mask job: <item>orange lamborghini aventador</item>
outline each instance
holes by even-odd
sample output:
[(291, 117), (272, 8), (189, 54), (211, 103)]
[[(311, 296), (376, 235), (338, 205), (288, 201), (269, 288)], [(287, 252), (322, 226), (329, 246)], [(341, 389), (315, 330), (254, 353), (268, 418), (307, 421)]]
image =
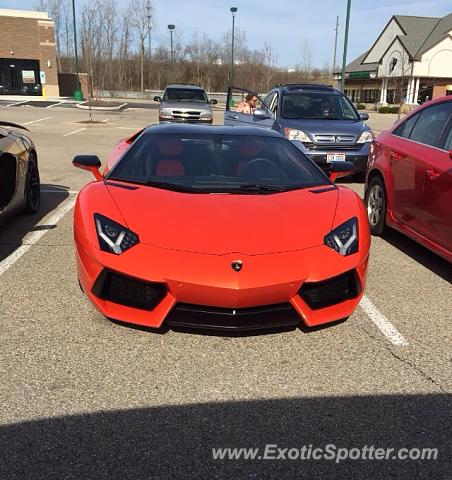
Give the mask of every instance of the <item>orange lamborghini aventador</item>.
[(335, 177), (350, 174), (351, 165), (346, 162), (331, 163), (329, 178), (291, 142), (278, 133), (258, 128), (168, 124), (148, 127), (118, 144), (113, 152), (103, 173), (99, 171), (101, 163), (97, 156), (79, 155), (72, 160), (75, 166), (92, 171), (96, 180), (83, 188), (79, 194), (74, 213), (75, 249), (80, 286), (88, 298), (103, 315), (109, 318), (155, 328), (165, 325), (244, 330), (303, 324), (310, 327), (347, 318), (355, 309), (365, 289), (370, 240), (367, 216), (362, 200), (351, 189), (333, 184)]

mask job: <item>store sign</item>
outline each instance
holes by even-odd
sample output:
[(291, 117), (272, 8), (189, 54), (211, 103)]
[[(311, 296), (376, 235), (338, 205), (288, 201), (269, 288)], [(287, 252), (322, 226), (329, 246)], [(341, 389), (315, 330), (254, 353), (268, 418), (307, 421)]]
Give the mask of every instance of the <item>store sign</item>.
[(22, 70), (22, 79), (24, 84), (32, 84), (36, 83), (35, 74), (36, 73), (32, 70)]
[(351, 79), (367, 79), (371, 77), (370, 72), (363, 71), (360, 71), (356, 72), (350, 72), (349, 77)]
[(40, 71), (40, 83), (43, 85), (47, 84), (46, 83), (46, 75), (44, 71)]

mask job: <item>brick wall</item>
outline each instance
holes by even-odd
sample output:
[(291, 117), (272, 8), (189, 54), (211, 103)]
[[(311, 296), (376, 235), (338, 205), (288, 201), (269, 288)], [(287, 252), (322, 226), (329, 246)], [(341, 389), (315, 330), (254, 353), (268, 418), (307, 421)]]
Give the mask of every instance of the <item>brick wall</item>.
[(0, 16), (0, 58), (39, 60), (40, 64), (40, 70), (45, 72), (46, 80), (45, 90), (47, 96), (59, 96), (57, 72), (56, 51), (54, 36), (53, 21), (47, 20), (21, 17), (5, 16)]

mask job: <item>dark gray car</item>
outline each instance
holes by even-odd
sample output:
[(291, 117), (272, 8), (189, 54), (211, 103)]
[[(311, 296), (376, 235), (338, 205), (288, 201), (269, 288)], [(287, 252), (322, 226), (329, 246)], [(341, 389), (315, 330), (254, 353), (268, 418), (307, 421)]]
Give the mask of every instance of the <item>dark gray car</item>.
[[(366, 172), (370, 146), (373, 139), (371, 129), (363, 122), (369, 118), (367, 113), (359, 114), (348, 98), (337, 90), (329, 86), (305, 84), (276, 85), (263, 100), (255, 93), (241, 88), (231, 87), (228, 91), (227, 105), (224, 117), (224, 125), (252, 125), (275, 130), (281, 133), (291, 140), (308, 156), (323, 169), (327, 170), (329, 163), (337, 161), (351, 161), (358, 176), (362, 178)], [(242, 112), (250, 110), (244, 104), (251, 94), (256, 98), (255, 107), (251, 114)]]
[(201, 86), (185, 84), (171, 84), (166, 86), (163, 97), (157, 96), (153, 100), (160, 102), (159, 115), (159, 123), (173, 122), (188, 123), (213, 124), (213, 114), (210, 105), (218, 102), (214, 99), (209, 101), (205, 91)]

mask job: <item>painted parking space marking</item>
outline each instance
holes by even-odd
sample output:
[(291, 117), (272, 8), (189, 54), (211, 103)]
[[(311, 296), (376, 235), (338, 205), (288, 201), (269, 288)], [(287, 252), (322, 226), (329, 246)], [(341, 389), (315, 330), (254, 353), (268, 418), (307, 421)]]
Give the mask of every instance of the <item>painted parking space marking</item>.
[(409, 345), (405, 338), (401, 335), (395, 327), (378, 309), (370, 300), (365, 294), (361, 300), (359, 305), (369, 318), (393, 345), (400, 346), (407, 346)]
[(86, 127), (82, 128), (81, 128), (77, 130), (73, 131), (63, 135), (64, 136), (69, 136), (75, 134), (84, 130), (86, 130)]
[[(24, 243), (12, 253), (0, 262), (0, 276), (8, 270), (13, 265), (38, 241), (48, 232), (48, 228), (43, 230), (36, 230), (26, 237), (26, 243)], [(59, 221), (73, 208), (76, 200), (76, 196), (72, 196), (61, 204), (50, 216), (46, 216), (38, 226), (56, 226)]]
[(62, 102), (57, 102), (51, 105), (49, 105), (46, 107), (45, 108), (49, 109), (59, 105), (67, 103), (64, 101), (60, 101)]
[(30, 121), (28, 122), (23, 123), (22, 125), (28, 125), (44, 121), (45, 120), (47, 120), (52, 118), (54, 117), (46, 117), (39, 119)]
[(22, 101), (16, 102), (9, 104), (7, 104), (6, 107), (9, 107), (18, 105), (23, 104), (28, 102), (30, 100), (26, 100)]

